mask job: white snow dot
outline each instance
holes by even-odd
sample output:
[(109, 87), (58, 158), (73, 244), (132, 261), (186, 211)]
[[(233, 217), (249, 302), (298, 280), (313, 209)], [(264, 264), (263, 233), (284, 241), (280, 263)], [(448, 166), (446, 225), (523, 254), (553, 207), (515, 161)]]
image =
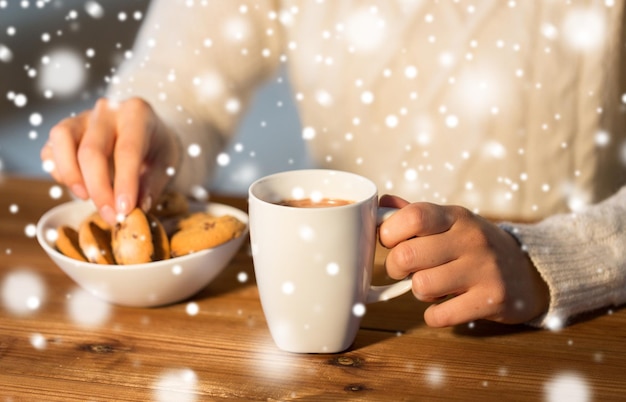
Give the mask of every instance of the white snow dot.
[(294, 293), (295, 287), (293, 283), (291, 282), (286, 282), (284, 283), (283, 283), (281, 288), (283, 293), (289, 295)]
[(230, 156), (226, 153), (220, 153), (217, 157), (217, 162), (219, 166), (225, 166), (229, 165), (231, 160)]
[(29, 120), (30, 124), (34, 126), (38, 126), (42, 124), (43, 119), (42, 115), (38, 113), (32, 113), (29, 118)]
[(454, 128), (458, 126), (459, 122), (458, 117), (454, 115), (448, 115), (447, 117), (446, 115), (445, 122), (446, 126), (450, 128)]
[(42, 57), (42, 66), (38, 80), (38, 85), (41, 91), (50, 90), (60, 96), (69, 96), (81, 89), (86, 79), (86, 73), (83, 64), (82, 57), (76, 50), (65, 48), (54, 49), (49, 55)]
[(241, 107), (240, 101), (238, 99), (232, 98), (226, 102), (226, 103), (225, 107), (226, 111), (232, 114), (234, 114), (238, 113)]
[(427, 368), (425, 375), (426, 377), (426, 382), (432, 387), (439, 387), (444, 384), (445, 376), (444, 370), (438, 366), (432, 366)]
[(316, 131), (314, 128), (310, 127), (304, 127), (302, 131), (302, 138), (305, 140), (312, 140), (316, 135)]
[(566, 372), (564, 373), (560, 373), (548, 381), (544, 386), (544, 391), (545, 401), (550, 402), (559, 402), (563, 401), (572, 402), (586, 402), (591, 400), (591, 395), (588, 383), (584, 377), (576, 373), (570, 372)]
[(194, 143), (189, 145), (187, 151), (190, 157), (198, 157), (201, 153), (201, 149), (200, 145)]
[(69, 300), (67, 307), (69, 314), (73, 321), (81, 325), (90, 326), (95, 326), (103, 324), (108, 318), (110, 314), (111, 305), (88, 292), (80, 288), (77, 288), (68, 296)]
[(50, 197), (53, 199), (59, 199), (63, 194), (63, 188), (57, 185), (54, 185), (50, 188), (49, 193)]
[(394, 115), (390, 115), (385, 118), (385, 123), (387, 127), (393, 128), (397, 126), (399, 122), (398, 117)]
[(246, 272), (242, 271), (238, 273), (237, 278), (238, 282), (243, 283), (247, 282), (248, 278), (248, 274)]
[(316, 90), (315, 98), (318, 103), (322, 106), (327, 107), (331, 106), (333, 103), (333, 99), (332, 95), (328, 92), (324, 90), (318, 90), (317, 92)]
[(198, 185), (193, 187), (192, 186), (191, 193), (194, 199), (201, 201), (207, 201), (209, 197), (209, 193), (207, 189), (201, 186)]
[(98, 19), (104, 16), (104, 10), (103, 8), (98, 2), (94, 1), (89, 1), (85, 3), (85, 10), (89, 16), (90, 15), (93, 18)]
[(169, 370), (160, 376), (154, 386), (154, 400), (157, 402), (167, 402), (171, 401), (184, 402), (195, 402), (197, 399), (196, 386), (197, 388), (197, 375), (192, 369), (177, 369), (175, 370)]
[(365, 104), (371, 104), (374, 100), (374, 96), (372, 92), (368, 91), (364, 91), (361, 95), (360, 100)]
[(193, 302), (191, 302), (186, 305), (186, 313), (191, 316), (193, 316), (197, 315), (199, 311), (199, 307), (197, 303)]
[(564, 325), (564, 323), (560, 316), (553, 315), (546, 318), (546, 327), (551, 330), (554, 331), (558, 331), (562, 329)]
[(300, 227), (299, 231), (299, 235), (303, 240), (308, 241), (312, 241), (315, 237), (315, 231), (309, 226), (303, 225), (305, 226)]
[(339, 272), (339, 265), (333, 261), (326, 266), (326, 270), (328, 274), (332, 276), (336, 276)]
[(45, 293), (45, 287), (44, 283), (40, 277), (34, 273), (23, 270), (10, 273), (6, 275), (3, 283), (1, 295), (5, 306), (11, 313), (20, 315), (28, 313), (36, 309), (40, 305)]
[(572, 7), (564, 17), (562, 31), (565, 39), (573, 48), (582, 50), (586, 49), (590, 49), (598, 45), (604, 37), (607, 24), (604, 15), (599, 12), (580, 7), (576, 8)]
[(28, 100), (25, 94), (16, 94), (13, 98), (13, 103), (18, 107), (23, 107), (27, 104)]
[(32, 334), (30, 338), (30, 342), (33, 347), (38, 350), (43, 350), (45, 349), (47, 345), (47, 341), (45, 337), (38, 333), (34, 333), (36, 334)]
[(9, 63), (13, 58), (13, 54), (11, 50), (6, 46), (0, 43), (0, 61), (2, 62)]
[(36, 225), (34, 224), (27, 224), (25, 228), (25, 233), (27, 237), (32, 238), (36, 236)]
[(506, 153), (506, 148), (500, 143), (496, 141), (488, 141), (484, 146), (484, 150), (486, 154), (494, 158), (498, 159), (502, 159), (506, 157), (507, 151)]
[(354, 315), (360, 317), (364, 316), (366, 312), (366, 308), (364, 304), (362, 303), (356, 303), (353, 307), (352, 311)]
[(410, 79), (417, 77), (418, 73), (418, 71), (416, 67), (414, 66), (407, 66), (404, 71), (405, 76)]
[(53, 160), (49, 159), (50, 160), (46, 160), (42, 161), (42, 169), (44, 172), (51, 173), (55, 168), (55, 164)]
[(600, 147), (604, 147), (608, 145), (610, 142), (610, 134), (605, 131), (600, 131), (596, 133), (595, 137), (595, 141), (596, 145)]
[(418, 174), (417, 170), (413, 169), (407, 169), (404, 174), (404, 176), (405, 180), (409, 181), (413, 181), (417, 180), (418, 176)]

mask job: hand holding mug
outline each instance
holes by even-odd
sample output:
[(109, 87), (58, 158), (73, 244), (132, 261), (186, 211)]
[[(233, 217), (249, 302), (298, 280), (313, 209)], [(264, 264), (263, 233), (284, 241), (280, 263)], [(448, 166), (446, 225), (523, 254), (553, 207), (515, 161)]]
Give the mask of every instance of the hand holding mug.
[(418, 299), (427, 302), (445, 301), (430, 306), (423, 314), (427, 324), (434, 327), (450, 326), (480, 319), (485, 319), (505, 323), (521, 323), (529, 321), (547, 311), (549, 303), (549, 290), (528, 256), (512, 236), (494, 224), (462, 207), (456, 206), (444, 206), (427, 203), (410, 203), (397, 197), (383, 196), (380, 202), (383, 206), (401, 208), (380, 226), (380, 241), (386, 247), (391, 248), (385, 263), (388, 274), (393, 278), (404, 278), (412, 273), (413, 293)]

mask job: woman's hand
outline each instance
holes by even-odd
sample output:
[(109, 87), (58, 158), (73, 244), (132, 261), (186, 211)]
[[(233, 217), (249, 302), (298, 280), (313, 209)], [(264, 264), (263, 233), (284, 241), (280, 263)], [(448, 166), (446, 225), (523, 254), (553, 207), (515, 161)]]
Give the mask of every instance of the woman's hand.
[(401, 279), (413, 273), (412, 287), (415, 297), (424, 302), (441, 302), (429, 306), (423, 315), (428, 326), (439, 327), (455, 325), (481, 319), (513, 324), (526, 322), (547, 311), (549, 304), (549, 289), (515, 238), (495, 225), (464, 208), (456, 206), (444, 206), (428, 203), (410, 203), (397, 197), (383, 196), (380, 202), (381, 206), (402, 208), (380, 226), (380, 242), (390, 250), (385, 263), (388, 274), (395, 279)]
[(63, 120), (51, 129), (48, 141), (42, 149), (40, 155), (45, 164), (52, 162), (50, 172), (53, 178), (70, 189), (74, 195), (82, 199), (92, 199), (103, 218), (113, 225), (118, 214), (128, 214), (136, 205), (142, 205), (147, 209), (152, 199), (159, 195), (171, 177), (181, 157), (175, 134), (169, 131), (147, 102), (135, 97), (118, 104), (103, 98), (97, 101), (93, 109)]

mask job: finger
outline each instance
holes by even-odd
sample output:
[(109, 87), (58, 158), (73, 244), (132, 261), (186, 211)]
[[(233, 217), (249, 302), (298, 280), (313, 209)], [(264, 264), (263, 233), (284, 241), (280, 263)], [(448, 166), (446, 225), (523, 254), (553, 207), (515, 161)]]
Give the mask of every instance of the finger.
[(422, 202), (407, 205), (396, 212), (384, 222), (380, 225), (380, 241), (385, 247), (392, 248), (401, 242), (414, 237), (431, 235), (441, 233), (446, 231), (451, 227), (454, 222), (454, 217), (449, 211), (447, 207), (429, 203)]
[(385, 194), (386, 195), (381, 196), (379, 201), (379, 205), (383, 207), (400, 208), (401, 208), (409, 204), (409, 202), (399, 197)]
[(488, 295), (487, 295), (480, 289), (472, 289), (466, 293), (447, 300), (439, 304), (434, 304), (428, 307), (424, 313), (424, 319), (427, 324), (432, 327), (444, 327), (462, 324), (481, 319), (497, 316), (500, 314), (501, 305), (493, 303)]
[(111, 224), (115, 222), (115, 216), (113, 191), (111, 181), (109, 159), (112, 154), (116, 134), (111, 123), (113, 117), (106, 100), (99, 100), (91, 113), (85, 133), (78, 149), (78, 159), (88, 194), (98, 209), (102, 217)]
[(398, 244), (389, 251), (385, 260), (385, 267), (390, 277), (396, 279), (400, 279), (405, 277), (414, 272), (444, 265), (458, 258), (461, 254), (458, 242), (453, 240), (448, 231), (443, 233), (430, 236), (416, 237), (402, 242)]
[(154, 119), (145, 103), (138, 100), (130, 100), (124, 103), (124, 107), (119, 110), (116, 129), (117, 133), (117, 139), (114, 152), (115, 168), (114, 189), (117, 213), (128, 214), (137, 204), (139, 189), (139, 179), (143, 169), (154, 127)]
[(454, 260), (444, 265), (438, 266), (435, 270), (434, 268), (421, 270), (412, 274), (412, 291), (416, 298), (422, 301), (434, 301), (452, 295), (458, 295), (464, 293), (473, 286), (477, 282), (474, 276), (477, 271), (467, 267), (464, 263), (459, 260)]
[(77, 146), (85, 129), (88, 113), (84, 112), (75, 117), (64, 119), (52, 128), (49, 135), (49, 141), (42, 151), (41, 156), (44, 161), (53, 161), (52, 171), (54, 179), (64, 184), (78, 197), (84, 199), (88, 198), (88, 196), (83, 178), (77, 158)]

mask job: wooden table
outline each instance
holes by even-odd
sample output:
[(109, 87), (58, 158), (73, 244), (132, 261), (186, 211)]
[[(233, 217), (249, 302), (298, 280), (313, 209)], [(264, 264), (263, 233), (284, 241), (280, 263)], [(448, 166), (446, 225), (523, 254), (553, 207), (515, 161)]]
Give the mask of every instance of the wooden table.
[[(287, 400), (367, 400), (384, 401), (417, 400), (547, 400), (553, 394), (559, 401), (596, 400), (626, 400), (626, 310), (608, 310), (556, 332), (482, 322), (446, 329), (431, 329), (421, 319), (425, 304), (415, 300), (411, 294), (383, 303), (369, 305), (353, 348), (341, 354), (299, 355), (279, 351), (273, 344), (260, 307), (248, 245), (244, 246), (226, 270), (210, 285), (189, 301), (154, 309), (111, 306), (85, 295), (45, 254), (30, 231), (44, 211), (68, 199), (66, 192), (58, 199), (52, 182), (0, 175), (0, 401), (146, 401), (153, 400), (198, 401), (229, 399), (266, 401)], [(245, 199), (223, 198), (218, 200), (246, 209)], [(76, 319), (76, 303), (89, 313), (86, 319)], [(377, 271), (383, 276), (379, 261)]]

